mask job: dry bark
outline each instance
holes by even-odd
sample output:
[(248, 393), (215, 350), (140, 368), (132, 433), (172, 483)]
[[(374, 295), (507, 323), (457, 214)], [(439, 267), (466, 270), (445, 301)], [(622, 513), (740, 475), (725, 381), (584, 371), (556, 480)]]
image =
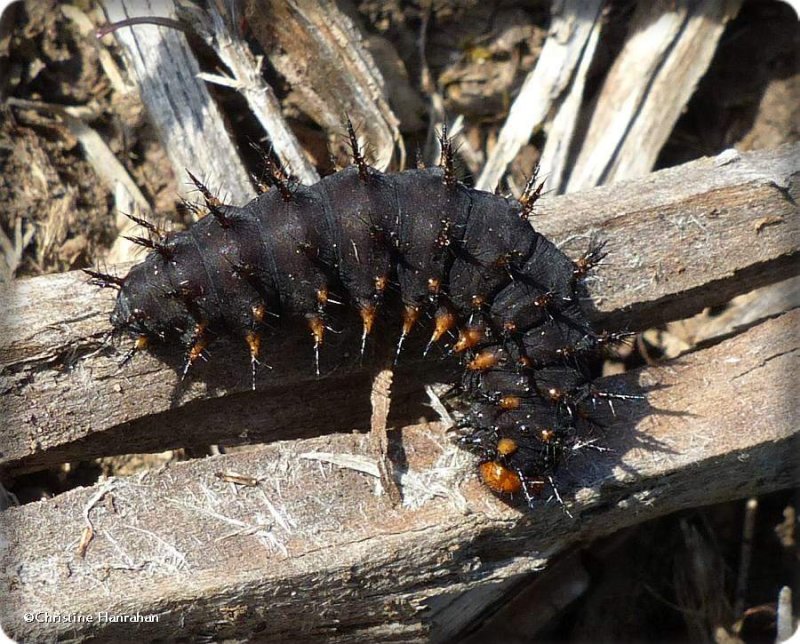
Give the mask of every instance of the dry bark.
[[(115, 35), (122, 47), (130, 67), (130, 75), (135, 82), (165, 150), (177, 175), (181, 178), (188, 167), (216, 189), (224, 182), (225, 192), (237, 206), (249, 201), (256, 193), (224, 122), (224, 118), (210, 94), (204, 81), (199, 78), (200, 69), (184, 34), (175, 28), (147, 24), (117, 29)], [(102, 4), (110, 23), (137, 17), (176, 19), (172, 0), (108, 0)], [(186, 196), (194, 200), (196, 193), (185, 180), (181, 180)]]
[[(575, 0), (553, 3), (553, 16), (549, 35), (535, 67), (528, 76), (512, 106), (497, 141), (476, 184), (481, 189), (492, 190), (497, 186), (508, 165), (517, 155), (520, 149), (528, 140), (536, 127), (540, 126), (563, 100), (578, 67), (586, 72), (593, 53), (596, 41), (601, 17), (602, 2), (598, 0), (585, 1)], [(579, 76), (576, 84), (582, 86), (583, 77)]]
[[(0, 413), (5, 421), (0, 427), (0, 466), (10, 470), (34, 469), (74, 459), (226, 442), (267, 441), (368, 427), (369, 421), (369, 374), (357, 364), (358, 330), (331, 338), (327, 356), (351, 354), (321, 379), (313, 378), (311, 344), (305, 333), (269, 340), (266, 355), (274, 370), (259, 376), (259, 391), (251, 393), (246, 351), (227, 356), (221, 351), (183, 386), (175, 368), (152, 356), (139, 356), (121, 371), (117, 366), (123, 352), (101, 348), (114, 293), (93, 288), (79, 272), (18, 281), (0, 290), (0, 363), (2, 370)], [(608, 240), (609, 262), (587, 285), (599, 326), (638, 329), (688, 317), (704, 308), (725, 303), (734, 296), (797, 274), (800, 144), (772, 151), (705, 159), (638, 180), (546, 200), (534, 225), (549, 236), (583, 251), (594, 234)], [(454, 376), (446, 363), (431, 361), (402, 363), (394, 383), (394, 422), (401, 425), (420, 415), (418, 381)]]
[(190, 15), (195, 27), (204, 37), (230, 71), (232, 77), (204, 74), (203, 79), (236, 89), (246, 100), (251, 111), (269, 137), (269, 145), (288, 172), (302, 183), (312, 184), (319, 180), (318, 172), (306, 156), (302, 147), (284, 119), (278, 99), (270, 86), (263, 77), (262, 60), (253, 55), (244, 37), (239, 34), (236, 23), (235, 2), (226, 7), (224, 3), (212, 3), (207, 6), (207, 12), (195, 7)]
[(401, 161), (404, 154), (398, 128), (399, 122), (389, 106), (383, 79), (371, 55), (363, 42), (363, 37), (350, 19), (330, 0), (319, 1), (301, 0), (249, 0), (245, 5), (244, 14), (255, 38), (259, 41), (273, 65), (292, 87), (291, 101), (327, 131), (338, 134), (343, 140), (345, 114), (349, 116), (369, 146), (370, 160), (379, 169), (386, 169), (393, 158), (396, 146), (400, 146)]
[(581, 121), (579, 117), (583, 104), (586, 81), (587, 76), (592, 66), (596, 49), (602, 32), (603, 20), (598, 17), (595, 21), (583, 51), (573, 79), (547, 131), (547, 136), (538, 166), (546, 170), (545, 187), (559, 194), (565, 191), (561, 189), (568, 171), (575, 135)]
[[(613, 387), (637, 384), (650, 387), (649, 403), (629, 403), (619, 408), (603, 442), (608, 451), (581, 450), (572, 456), (568, 473), (558, 480), (563, 490), (577, 491), (567, 498), (571, 517), (554, 504), (524, 512), (492, 498), (474, 477), (472, 464), (436, 424), (405, 428), (402, 439), (409, 465), (400, 482), (405, 505), (396, 507), (374, 493), (377, 468), (340, 469), (317, 461), (316, 451), (350, 456), (370, 453), (370, 441), (366, 435), (338, 435), (270, 445), (253, 451), (182, 463), (131, 478), (105, 481), (90, 489), (77, 489), (53, 499), (3, 512), (4, 546), (1, 563), (6, 591), (0, 615), (5, 631), (22, 641), (68, 637), (119, 640), (211, 636), (217, 639), (231, 636), (286, 641), (440, 640), (463, 629), (475, 610), (469, 589), (486, 588), (485, 600), (517, 575), (535, 570), (568, 544), (596, 537), (680, 509), (763, 493), (800, 483), (800, 466), (794, 374), (798, 371), (800, 312), (791, 312), (716, 346), (666, 364), (616, 378)], [(22, 615), (29, 611), (158, 615), (159, 623), (26, 624)], [(254, 488), (224, 481), (234, 471), (239, 479), (257, 479)], [(86, 525), (91, 525), (93, 539), (86, 545)]]
[(673, 3), (653, 2), (639, 4), (630, 24), (630, 36), (608, 74), (592, 115), (592, 120), (569, 178), (569, 191), (575, 191), (625, 178), (644, 176), (653, 168), (658, 155), (712, 59), (727, 22), (737, 14), (742, 0), (680, 0)]

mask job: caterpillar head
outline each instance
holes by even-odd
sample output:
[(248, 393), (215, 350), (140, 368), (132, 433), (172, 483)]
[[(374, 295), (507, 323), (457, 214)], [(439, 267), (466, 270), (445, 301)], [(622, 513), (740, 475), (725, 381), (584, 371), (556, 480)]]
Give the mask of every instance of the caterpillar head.
[(175, 335), (187, 326), (187, 310), (180, 297), (176, 297), (162, 282), (162, 276), (147, 261), (132, 268), (121, 288), (114, 308), (110, 317), (113, 330), (117, 333), (128, 334), (132, 336), (164, 339)]

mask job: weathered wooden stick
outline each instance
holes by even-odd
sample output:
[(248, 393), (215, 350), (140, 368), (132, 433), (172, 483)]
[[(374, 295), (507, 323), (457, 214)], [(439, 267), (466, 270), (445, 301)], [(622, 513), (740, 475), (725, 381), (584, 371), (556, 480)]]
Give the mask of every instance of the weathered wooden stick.
[(728, 21), (736, 17), (742, 0), (678, 0), (668, 7), (661, 3), (643, 3), (638, 6), (631, 19), (628, 39), (609, 72), (593, 112), (590, 125), (569, 178), (569, 191), (578, 191), (603, 183), (609, 183), (622, 178), (643, 176), (650, 172), (675, 124), (709, 65)]
[[(402, 438), (409, 465), (401, 480), (406, 505), (394, 508), (385, 496), (374, 495), (377, 468), (344, 469), (319, 461), (319, 452), (360, 456), (371, 453), (367, 435), (330, 435), (174, 465), (136, 477), (106, 481), (90, 489), (76, 489), (53, 499), (7, 510), (2, 515), (4, 544), (0, 559), (5, 591), (0, 616), (5, 631), (20, 641), (92, 636), (103, 640), (245, 636), (274, 641), (327, 641), (440, 639), (443, 627), (458, 633), (469, 613), (458, 602), (467, 590), (496, 583), (541, 567), (552, 555), (576, 540), (591, 539), (676, 510), (768, 492), (800, 483), (800, 433), (796, 421), (795, 377), (800, 357), (800, 311), (764, 323), (728, 341), (665, 365), (615, 378), (617, 387), (633, 381), (652, 388), (648, 403), (626, 403), (602, 442), (610, 451), (581, 450), (572, 457), (565, 489), (578, 491), (567, 502), (573, 519), (554, 504), (523, 512), (494, 499), (474, 477), (472, 465), (435, 424), (404, 429)], [(159, 616), (159, 622), (124, 623), (95, 620), (91, 623), (25, 623), (25, 612)], [(82, 554), (76, 551), (89, 522), (95, 535)], [(230, 473), (260, 481), (254, 488), (232, 484)]]
[(384, 79), (363, 41), (364, 37), (345, 12), (330, 0), (248, 0), (243, 5), (243, 13), (254, 36), (261, 44), (270, 61), (292, 87), (294, 104), (329, 132), (344, 133), (345, 115), (349, 116), (369, 145), (369, 157), (372, 164), (382, 170), (386, 169), (393, 157), (396, 145), (400, 148), (400, 157), (404, 156), (403, 143), (399, 135), (399, 122), (388, 103)]
[(234, 24), (236, 17), (224, 3), (210, 3), (205, 10), (194, 8), (186, 13), (195, 17), (200, 32), (231, 72), (232, 78), (216, 76), (212, 78), (204, 77), (214, 82), (227, 84), (240, 92), (247, 102), (250, 109), (268, 135), (270, 146), (287, 170), (302, 183), (312, 184), (319, 180), (319, 175), (304, 153), (302, 147), (283, 117), (280, 104), (272, 88), (263, 77), (260, 60), (254, 56), (245, 39), (238, 34)]
[(548, 191), (554, 191), (557, 195), (565, 192), (562, 185), (568, 172), (575, 135), (581, 121), (579, 117), (584, 98), (586, 79), (592, 66), (596, 49), (599, 42), (604, 22), (599, 15), (595, 21), (580, 57), (574, 76), (563, 98), (557, 106), (552, 122), (548, 129), (544, 148), (538, 165), (545, 170), (545, 185)]
[[(124, 351), (100, 350), (114, 294), (91, 287), (80, 272), (17, 281), (0, 292), (0, 364), (2, 368), (0, 411), (0, 467), (26, 470), (78, 458), (224, 442), (273, 440), (369, 426), (368, 374), (352, 360), (327, 367), (335, 371), (321, 380), (313, 377), (310, 340), (304, 335), (274, 338), (266, 346), (266, 358), (275, 369), (259, 376), (259, 392), (249, 392), (249, 359), (243, 349), (226, 357), (222, 349), (182, 387), (176, 369), (150, 356), (139, 356), (122, 370), (117, 367)], [(639, 180), (547, 200), (533, 224), (554, 240), (568, 240), (574, 257), (586, 248), (592, 235), (608, 240), (609, 261), (587, 285), (596, 307), (595, 316), (602, 327), (638, 329), (689, 316), (708, 306), (720, 305), (736, 295), (799, 273), (797, 201), (800, 197), (800, 144), (772, 151), (702, 160)], [(403, 377), (402, 363), (394, 384), (394, 423), (404, 424), (420, 412), (399, 402), (425, 377), (434, 377), (441, 364), (431, 360), (413, 364), (414, 378)], [(346, 334), (331, 338), (328, 355), (358, 354), (358, 338)]]
[[(198, 76), (200, 69), (184, 34), (173, 28), (147, 24), (117, 29), (115, 35), (122, 47), (131, 68), (131, 73), (179, 180), (180, 190), (190, 198), (195, 191), (181, 174), (188, 168), (196, 172), (214, 188), (223, 187), (229, 203), (240, 205), (250, 200), (256, 193), (224, 122), (222, 115), (203, 81)], [(175, 8), (172, 0), (108, 0), (102, 3), (106, 17), (112, 23), (135, 17), (175, 19)]]
[(641, 329), (678, 319), (729, 301), (734, 295), (790, 277), (800, 271), (798, 257), (800, 246), (800, 182), (800, 145), (794, 144), (772, 150), (740, 155), (733, 148), (713, 158), (703, 159), (644, 177), (557, 198), (542, 205), (543, 217), (534, 220), (535, 227), (555, 239), (569, 239), (573, 256), (584, 250), (591, 235), (607, 241), (608, 260), (588, 287), (596, 307), (597, 319), (609, 328), (627, 327)]
[[(602, 21), (601, 12), (603, 2), (599, 0), (580, 1), (552, 2), (552, 18), (548, 37), (535, 66), (526, 78), (504, 124), (495, 147), (490, 154), (477, 182), (477, 188), (491, 191), (497, 186), (508, 165), (517, 155), (520, 149), (530, 138), (535, 128), (541, 125), (562, 101), (584, 56), (589, 60), (593, 56), (594, 46), (586, 46), (595, 30), (595, 26)], [(578, 83), (582, 83), (582, 77), (577, 78)]]

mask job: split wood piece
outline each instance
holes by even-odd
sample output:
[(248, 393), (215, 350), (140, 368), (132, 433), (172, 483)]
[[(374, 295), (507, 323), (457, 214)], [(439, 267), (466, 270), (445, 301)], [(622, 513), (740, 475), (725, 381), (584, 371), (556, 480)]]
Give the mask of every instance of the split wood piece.
[(540, 127), (563, 97), (584, 57), (593, 54), (587, 44), (601, 19), (602, 0), (565, 0), (552, 3), (552, 19), (550, 32), (534, 68), (524, 82), (512, 106), (498, 139), (476, 184), (479, 189), (493, 191), (498, 184), (508, 165), (516, 156), (521, 148), (530, 138), (535, 128)]
[[(252, 199), (256, 193), (238, 153), (236, 144), (226, 129), (224, 119), (204, 82), (197, 77), (201, 71), (184, 34), (178, 30), (162, 26), (145, 24), (117, 29), (114, 34), (123, 49), (133, 80), (137, 83), (142, 100), (146, 107), (186, 197), (193, 201), (198, 201), (196, 189), (184, 179), (187, 168), (199, 174), (200, 178), (214, 189), (218, 189), (223, 200), (239, 206)], [(111, 23), (134, 17), (165, 17), (175, 19), (173, 0), (104, 0), (103, 6), (107, 20)]]
[(651, 329), (644, 333), (644, 340), (653, 340), (653, 344), (660, 347), (660, 359), (673, 358), (697, 347), (714, 343), (741, 332), (759, 322), (787, 311), (800, 307), (800, 275), (778, 283), (763, 287), (734, 298), (722, 312), (711, 311), (707, 309), (694, 317), (669, 323), (665, 328)]
[[(22, 217), (16, 217), (14, 223), (14, 229), (10, 238), (0, 227), (0, 284), (13, 281), (16, 270), (22, 262), (24, 251), (31, 242), (36, 234), (37, 230), (35, 226), (30, 226), (23, 233), (23, 222)], [(67, 209), (61, 208), (62, 213)]]
[(248, 44), (238, 33), (238, 25), (234, 24), (237, 16), (231, 14), (232, 5), (210, 2), (206, 11), (192, 5), (185, 5), (187, 15), (191, 18), (193, 26), (205, 39), (228, 68), (232, 77), (202, 74), (202, 79), (232, 88), (241, 93), (247, 102), (250, 109), (269, 137), (269, 144), (286, 170), (301, 182), (309, 185), (319, 181), (319, 175), (305, 154), (299, 142), (284, 120), (280, 104), (269, 84), (264, 80), (261, 61), (254, 56)]
[[(505, 581), (541, 568), (550, 557), (579, 540), (590, 540), (678, 510), (762, 494), (800, 484), (800, 430), (796, 422), (795, 377), (800, 357), (800, 311), (766, 322), (733, 339), (670, 363), (613, 378), (608, 387), (649, 386), (651, 413), (634, 402), (617, 409), (617, 420), (607, 428), (603, 452), (586, 449), (574, 453), (566, 473), (570, 517), (555, 504), (521, 512), (495, 499), (475, 477), (474, 462), (452, 463), (453, 455), (464, 455), (435, 424), (404, 429), (402, 434), (409, 467), (402, 477), (406, 505), (393, 508), (384, 496), (374, 496), (374, 476), (299, 457), (309, 452), (368, 454), (371, 440), (365, 435), (336, 435), (272, 445), (251, 451), (180, 463), (136, 477), (116, 479), (2, 512), (4, 544), (0, 571), (6, 591), (0, 612), (4, 630), (19, 641), (94, 636), (104, 640), (190, 637), (201, 633), (215, 638), (255, 636), (272, 641), (297, 641), (300, 622), (304, 641), (352, 641), (357, 638), (439, 639), (443, 625), (459, 633), (473, 614), (460, 601), (468, 590)], [(159, 622), (26, 623), (22, 616), (32, 608), (53, 613), (159, 614)], [(217, 474), (232, 471), (259, 484), (240, 487)], [(88, 519), (95, 535), (81, 556), (78, 551)]]
[(544, 148), (538, 166), (544, 170), (545, 188), (555, 194), (563, 193), (562, 185), (568, 173), (575, 133), (580, 121), (579, 116), (583, 103), (586, 78), (591, 67), (603, 25), (602, 19), (596, 19), (593, 26), (568, 91), (558, 107), (557, 112), (548, 130)]
[(593, 237), (607, 241), (608, 258), (594, 271), (587, 284), (595, 311), (593, 316), (605, 329), (643, 329), (690, 316), (706, 308), (724, 304), (737, 295), (794, 276), (800, 271), (800, 143), (744, 155), (732, 149), (714, 157), (651, 174), (646, 177), (541, 201), (533, 226), (556, 240), (571, 257), (581, 254)]
[(392, 453), (390, 446), (389, 429), (387, 423), (392, 402), (391, 391), (393, 376), (392, 368), (388, 367), (377, 372), (373, 378), (370, 399), (371, 410), (370, 431), (370, 436), (372, 440), (372, 450), (377, 459), (381, 484), (390, 501), (395, 505), (399, 504), (402, 500), (401, 492), (397, 480), (397, 473), (392, 458)]
[(244, 13), (253, 34), (260, 43), (275, 68), (287, 81), (292, 89), (292, 99), (300, 109), (328, 132), (345, 134), (343, 125), (345, 114), (354, 123), (363, 139), (369, 143), (369, 161), (378, 169), (385, 170), (394, 156), (395, 145), (401, 145), (397, 119), (388, 104), (384, 81), (353, 22), (330, 0), (319, 1), (305, 0), (247, 0)]
[(651, 171), (658, 155), (711, 61), (726, 23), (737, 14), (742, 0), (679, 0), (670, 8), (659, 2), (639, 3), (631, 21), (629, 37), (608, 74), (593, 114), (591, 123), (568, 181), (568, 191), (572, 192), (621, 179), (643, 176)]
[[(195, 379), (181, 386), (179, 373), (153, 356), (142, 354), (122, 370), (117, 367), (123, 351), (100, 351), (115, 293), (90, 286), (84, 274), (78, 272), (21, 280), (0, 289), (0, 393), (0, 446), (0, 468), (33, 469), (80, 458), (230, 442), (266, 441), (369, 426), (368, 373), (352, 361), (322, 380), (314, 379), (306, 334), (268, 339), (265, 358), (275, 369), (258, 374), (258, 392), (251, 393), (247, 355), (216, 353)], [(543, 215), (534, 219), (535, 227), (556, 241), (566, 241), (569, 254), (578, 257), (594, 235), (608, 240), (609, 259), (586, 284), (600, 329), (642, 329), (689, 316), (761, 286), (798, 274), (800, 144), (741, 156), (731, 153), (657, 173), (646, 178), (541, 201)], [(393, 390), (398, 425), (411, 421), (419, 411), (407, 408), (408, 394), (426, 378), (437, 378), (438, 361), (400, 363)], [(361, 325), (353, 325), (352, 334), (331, 335), (330, 356), (356, 355)], [(118, 267), (117, 275), (125, 275), (128, 267)]]

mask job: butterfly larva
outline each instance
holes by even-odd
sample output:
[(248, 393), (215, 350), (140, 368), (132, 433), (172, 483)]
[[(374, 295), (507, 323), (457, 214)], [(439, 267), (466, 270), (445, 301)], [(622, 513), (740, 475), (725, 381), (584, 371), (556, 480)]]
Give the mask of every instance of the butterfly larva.
[(625, 335), (593, 331), (578, 297), (578, 282), (605, 255), (598, 245), (574, 263), (527, 221), (542, 187), (531, 180), (520, 201), (469, 188), (455, 179), (449, 142), (443, 138), (443, 167), (384, 174), (368, 166), (358, 149), (351, 129), (355, 164), (310, 186), (292, 185), (276, 173), (277, 186), (240, 208), (223, 204), (192, 176), (211, 213), (185, 231), (164, 235), (141, 219), (151, 237), (133, 239), (152, 251), (123, 280), (91, 271), (94, 281), (121, 288), (111, 319), (114, 329), (135, 337), (134, 352), (154, 342), (181, 342), (186, 348), (184, 374), (218, 336), (238, 337), (249, 352), (253, 369), (260, 358), (269, 315), (305, 320), (313, 341), (318, 371), (332, 292), (345, 295), (346, 303), (361, 314), (361, 353), (389, 299), (399, 299), (402, 306), (396, 349), (397, 356), (424, 313), (434, 318), (428, 348), (447, 341), (463, 363), (462, 393), (469, 404), (462, 444), (480, 453), (479, 477), (494, 492), (533, 500), (548, 482), (563, 456), (587, 431), (596, 400), (613, 395), (593, 388), (586, 361)]

